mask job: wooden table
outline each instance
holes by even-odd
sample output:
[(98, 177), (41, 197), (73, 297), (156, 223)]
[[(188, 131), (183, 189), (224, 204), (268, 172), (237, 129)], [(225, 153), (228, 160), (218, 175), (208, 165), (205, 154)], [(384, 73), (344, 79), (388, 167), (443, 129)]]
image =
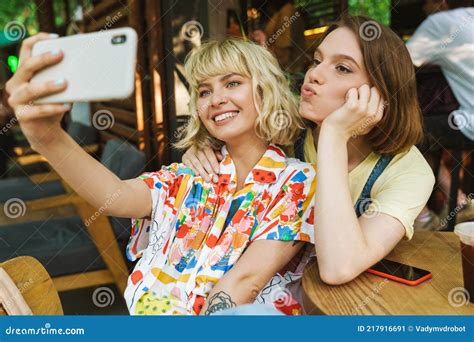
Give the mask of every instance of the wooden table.
[(346, 315), (474, 315), (474, 304), (468, 302), (460, 306), (465, 302), (463, 295), (453, 289), (463, 286), (460, 246), (459, 238), (453, 232), (417, 232), (411, 241), (401, 241), (394, 250), (385, 258), (432, 271), (433, 276), (431, 279), (417, 286), (411, 286), (399, 283), (364, 272), (359, 277), (344, 285), (333, 286), (323, 283), (320, 278), (317, 263), (313, 263), (306, 268), (303, 277), (303, 305), (307, 314)]

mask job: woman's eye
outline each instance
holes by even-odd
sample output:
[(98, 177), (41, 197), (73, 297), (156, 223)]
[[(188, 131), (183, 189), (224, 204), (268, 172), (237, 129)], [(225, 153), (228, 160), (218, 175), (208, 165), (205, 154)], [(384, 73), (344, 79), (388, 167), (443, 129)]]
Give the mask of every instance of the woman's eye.
[(241, 83), (236, 81), (235, 81), (231, 81), (226, 85), (229, 87), (235, 87)]
[(199, 97), (203, 97), (208, 95), (210, 92), (209, 90), (202, 90), (204, 91), (199, 92)]
[(352, 71), (347, 67), (343, 65), (340, 65), (336, 67), (337, 70), (343, 73), (351, 73)]
[(319, 59), (315, 58), (314, 58), (311, 63), (311, 66), (314, 67), (320, 64), (321, 62)]

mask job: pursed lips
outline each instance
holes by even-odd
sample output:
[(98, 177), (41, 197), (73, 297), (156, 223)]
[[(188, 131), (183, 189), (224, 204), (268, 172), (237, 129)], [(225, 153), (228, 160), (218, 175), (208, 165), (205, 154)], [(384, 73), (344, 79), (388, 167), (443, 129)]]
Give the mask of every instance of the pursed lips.
[(308, 84), (304, 84), (301, 89), (301, 95), (304, 96), (310, 96), (317, 95), (317, 93), (315, 89), (311, 86)]

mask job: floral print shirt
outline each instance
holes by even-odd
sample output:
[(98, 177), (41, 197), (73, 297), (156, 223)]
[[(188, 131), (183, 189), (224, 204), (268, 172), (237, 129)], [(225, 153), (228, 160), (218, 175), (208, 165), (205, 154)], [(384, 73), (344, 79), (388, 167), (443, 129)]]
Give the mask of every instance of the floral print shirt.
[(246, 178), (243, 188), (236, 192), (236, 172), (234, 164), (225, 147), (221, 151), (224, 157), (220, 167), (221, 173), (217, 183), (207, 183), (182, 164), (174, 164), (164, 167), (160, 171), (145, 173), (139, 177), (150, 189), (152, 197), (152, 211), (150, 219), (132, 219), (132, 232), (127, 248), (127, 257), (132, 261), (139, 260), (129, 278), (125, 294), (127, 305), (131, 314), (179, 314), (190, 315), (199, 314), (206, 298), (219, 279), (233, 267), (247, 247), (253, 242), (260, 239), (290, 241), (302, 241), (314, 243), (313, 222), (315, 181), (315, 166), (287, 157), (281, 149), (274, 145), (269, 145), (265, 153)]

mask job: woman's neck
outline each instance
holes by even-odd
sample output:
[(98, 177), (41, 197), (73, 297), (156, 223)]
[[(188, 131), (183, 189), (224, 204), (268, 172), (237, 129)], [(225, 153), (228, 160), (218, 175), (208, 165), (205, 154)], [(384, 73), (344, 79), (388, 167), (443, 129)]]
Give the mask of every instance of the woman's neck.
[[(365, 136), (359, 136), (354, 138), (350, 138), (347, 143), (348, 161), (348, 171), (350, 172), (369, 156), (373, 151), (369, 144), (366, 141)], [(316, 150), (317, 150), (318, 139), (319, 135), (319, 127), (316, 127), (313, 131), (313, 136), (315, 144)]]
[(235, 166), (237, 178), (237, 191), (243, 187), (246, 177), (262, 157), (266, 150), (269, 145), (260, 139), (250, 139), (246, 142), (234, 143), (226, 143), (227, 150), (231, 157)]

